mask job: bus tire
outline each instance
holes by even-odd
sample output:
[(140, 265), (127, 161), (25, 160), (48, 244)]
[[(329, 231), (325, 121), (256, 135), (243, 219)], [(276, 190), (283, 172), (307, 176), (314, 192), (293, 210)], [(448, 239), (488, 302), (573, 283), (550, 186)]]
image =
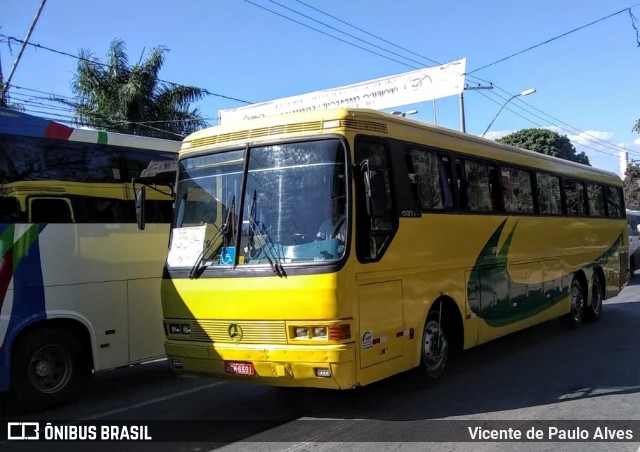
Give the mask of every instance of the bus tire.
[(582, 324), (584, 316), (585, 300), (583, 287), (578, 278), (574, 277), (572, 281), (570, 291), (571, 307), (570, 312), (562, 316), (561, 319), (565, 325), (571, 328), (575, 328)]
[(429, 313), (425, 322), (422, 339), (421, 356), (421, 366), (423, 371), (427, 377), (433, 380), (438, 379), (444, 371), (449, 357), (450, 347), (450, 339), (447, 334), (445, 318), (441, 316), (439, 311), (435, 310)]
[(69, 331), (64, 329), (47, 327), (34, 332), (25, 337), (17, 343), (12, 353), (13, 357), (11, 368), (11, 386), (10, 395), (16, 410), (24, 412), (38, 411), (54, 407), (74, 397), (88, 377), (87, 366), (83, 365), (82, 349), (75, 336)]
[(598, 274), (594, 274), (593, 278), (592, 289), (591, 303), (585, 307), (584, 313), (585, 321), (592, 322), (598, 321), (601, 316), (603, 305), (603, 298), (601, 284)]

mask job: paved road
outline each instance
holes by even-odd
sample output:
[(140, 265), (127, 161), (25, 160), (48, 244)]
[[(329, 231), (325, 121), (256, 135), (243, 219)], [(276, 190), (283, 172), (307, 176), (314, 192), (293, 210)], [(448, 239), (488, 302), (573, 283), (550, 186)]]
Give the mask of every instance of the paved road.
[[(1, 419), (15, 421), (80, 421), (87, 420), (104, 422), (165, 420), (164, 430), (178, 429), (183, 436), (209, 442), (169, 444), (99, 443), (90, 446), (100, 450), (151, 450), (202, 451), (220, 448), (233, 451), (260, 450), (344, 450), (347, 446), (352, 452), (370, 450), (401, 450), (474, 451), (503, 450), (638, 451), (640, 442), (640, 275), (617, 298), (606, 301), (602, 320), (570, 332), (556, 322), (549, 322), (466, 352), (454, 362), (443, 381), (429, 385), (417, 372), (409, 372), (354, 391), (287, 390), (219, 381), (177, 379), (162, 361), (97, 375), (91, 387), (78, 402), (55, 410), (28, 416), (17, 416), (4, 404)], [(468, 426), (529, 428), (535, 422), (543, 430), (553, 425), (570, 430), (577, 426), (587, 429), (608, 425), (604, 420), (635, 420), (636, 431), (632, 442), (585, 443), (569, 442), (464, 442), (469, 437)], [(64, 443), (65, 450), (86, 450), (86, 444)], [(451, 439), (455, 442), (425, 442), (432, 438)], [(46, 444), (31, 444), (28, 449), (42, 450)], [(16, 443), (0, 444), (0, 450), (7, 450)], [(565, 424), (561, 420), (580, 421)]]

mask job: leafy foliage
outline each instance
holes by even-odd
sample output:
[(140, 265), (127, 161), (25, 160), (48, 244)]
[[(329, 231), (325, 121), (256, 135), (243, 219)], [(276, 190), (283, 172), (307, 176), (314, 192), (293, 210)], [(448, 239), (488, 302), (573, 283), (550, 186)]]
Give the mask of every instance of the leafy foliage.
[(640, 210), (640, 166), (636, 165), (629, 165), (627, 168), (623, 184), (623, 188), (625, 204), (628, 209), (636, 210)]
[(506, 136), (497, 140), (498, 142), (561, 158), (588, 165), (590, 165), (589, 158), (584, 152), (578, 153), (570, 141), (567, 137), (547, 129), (531, 128), (533, 129), (523, 129)]
[(110, 131), (171, 139), (177, 139), (208, 125), (197, 108), (191, 108), (190, 104), (203, 98), (208, 92), (199, 88), (168, 83), (159, 80), (159, 72), (165, 61), (167, 47), (161, 46), (152, 49), (145, 60), (130, 66), (124, 41), (116, 39), (111, 42), (108, 52), (106, 63), (102, 63), (86, 50), (81, 50), (77, 70), (72, 83), (72, 90), (76, 97), (75, 103), (60, 99), (55, 100), (75, 107), (75, 124), (90, 126)]

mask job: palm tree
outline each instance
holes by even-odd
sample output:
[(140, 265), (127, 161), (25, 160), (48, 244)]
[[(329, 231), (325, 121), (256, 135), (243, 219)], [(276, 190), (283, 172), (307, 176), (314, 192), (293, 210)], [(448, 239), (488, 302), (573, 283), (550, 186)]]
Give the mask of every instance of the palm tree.
[(207, 126), (207, 122), (203, 118), (197, 108), (191, 108), (190, 104), (203, 98), (208, 93), (204, 89), (176, 84), (160, 80), (158, 74), (165, 60), (165, 55), (168, 49), (163, 46), (153, 48), (145, 61), (130, 66), (124, 41), (115, 38), (110, 45), (106, 63), (102, 63), (86, 50), (80, 50), (77, 72), (74, 76), (72, 90), (77, 100), (73, 102), (56, 99), (59, 101), (71, 105), (75, 108), (74, 122), (79, 125), (85, 125), (111, 131), (162, 138), (175, 139), (181, 138), (194, 131)]

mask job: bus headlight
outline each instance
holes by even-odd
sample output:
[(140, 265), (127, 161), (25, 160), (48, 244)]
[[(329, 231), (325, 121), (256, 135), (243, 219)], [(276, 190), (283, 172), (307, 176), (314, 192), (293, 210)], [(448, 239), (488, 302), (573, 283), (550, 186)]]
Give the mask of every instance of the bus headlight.
[(317, 338), (326, 339), (327, 337), (327, 328), (323, 326), (319, 327), (313, 327), (312, 332), (312, 336), (313, 338)]
[(190, 335), (191, 333), (191, 328), (190, 324), (176, 323), (172, 323), (168, 325), (169, 334), (180, 335)]
[(292, 325), (289, 333), (291, 339), (295, 340), (326, 341), (341, 341), (350, 340), (351, 338), (350, 324), (346, 323), (345, 324), (329, 325), (324, 324), (314, 325)]
[(308, 331), (309, 331), (308, 327), (295, 327), (294, 332), (295, 338), (308, 338)]

